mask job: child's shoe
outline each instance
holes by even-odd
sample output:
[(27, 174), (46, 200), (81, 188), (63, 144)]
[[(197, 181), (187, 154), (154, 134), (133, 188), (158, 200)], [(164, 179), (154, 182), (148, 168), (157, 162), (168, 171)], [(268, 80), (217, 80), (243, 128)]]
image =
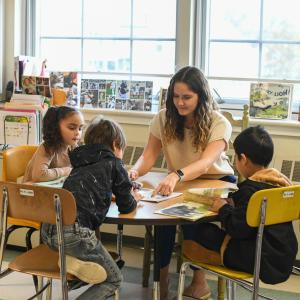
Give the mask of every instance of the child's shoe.
[[(80, 260), (74, 257), (66, 255), (66, 272), (75, 276), (82, 281), (92, 284), (95, 284), (100, 283), (106, 280), (107, 276), (105, 269), (100, 265), (94, 262)], [(60, 260), (58, 263), (59, 267), (60, 265)]]

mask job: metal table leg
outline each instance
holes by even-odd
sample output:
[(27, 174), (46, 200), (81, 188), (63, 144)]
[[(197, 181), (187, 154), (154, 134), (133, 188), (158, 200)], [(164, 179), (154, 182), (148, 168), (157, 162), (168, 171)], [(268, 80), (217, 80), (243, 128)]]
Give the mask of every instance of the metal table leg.
[(153, 295), (152, 299), (155, 300), (159, 300), (160, 298), (159, 282), (160, 280), (160, 255), (158, 247), (159, 238), (158, 231), (158, 226), (154, 226), (154, 261), (153, 280)]

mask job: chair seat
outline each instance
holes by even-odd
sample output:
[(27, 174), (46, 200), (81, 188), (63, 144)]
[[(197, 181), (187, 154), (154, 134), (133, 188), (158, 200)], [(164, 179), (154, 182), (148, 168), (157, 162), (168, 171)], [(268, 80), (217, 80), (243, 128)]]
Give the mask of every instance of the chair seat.
[(222, 266), (217, 266), (203, 263), (197, 262), (192, 261), (192, 263), (210, 271), (215, 272), (228, 277), (236, 279), (248, 279), (253, 277), (253, 275), (249, 273), (238, 271)]
[(10, 225), (15, 225), (22, 226), (27, 227), (25, 226), (32, 227), (38, 229), (40, 229), (41, 225), (41, 223), (33, 221), (23, 219), (19, 219), (8, 217), (8, 219), (7, 223)]
[[(29, 274), (39, 276), (56, 279), (60, 279), (60, 270), (58, 266), (59, 255), (58, 252), (52, 250), (45, 245), (40, 245), (36, 247), (25, 253), (20, 255), (15, 259), (11, 262), (9, 264), (8, 268), (15, 271)], [(70, 274), (67, 274), (67, 280), (74, 280), (78, 278)]]

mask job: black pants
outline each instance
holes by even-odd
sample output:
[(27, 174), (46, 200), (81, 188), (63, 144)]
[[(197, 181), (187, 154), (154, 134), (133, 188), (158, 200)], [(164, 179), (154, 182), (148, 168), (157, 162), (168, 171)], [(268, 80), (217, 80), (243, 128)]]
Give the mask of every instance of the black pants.
[[(183, 236), (185, 240), (192, 240), (196, 241), (203, 246), (210, 250), (219, 251), (225, 236), (225, 233), (217, 226), (213, 224), (207, 223), (198, 223), (200, 224), (183, 225), (182, 228), (183, 232)], [(158, 245), (160, 256), (160, 267), (162, 268), (170, 264), (171, 257), (175, 242), (176, 230), (176, 226), (172, 225), (168, 226), (158, 226)], [(231, 175), (230, 176), (226, 176), (220, 179), (221, 180), (234, 183), (236, 182), (236, 178)], [(201, 239), (206, 240), (204, 245)], [(208, 231), (206, 234), (206, 230)], [(209, 225), (206, 227), (204, 226)], [(212, 235), (212, 237), (209, 236)]]

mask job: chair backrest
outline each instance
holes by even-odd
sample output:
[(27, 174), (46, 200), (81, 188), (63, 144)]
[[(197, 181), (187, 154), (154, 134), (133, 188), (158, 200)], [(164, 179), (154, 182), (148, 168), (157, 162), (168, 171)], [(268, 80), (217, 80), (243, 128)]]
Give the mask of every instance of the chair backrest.
[(54, 203), (55, 198), (59, 197), (61, 203), (62, 219), (64, 225), (69, 225), (74, 224), (76, 217), (76, 203), (73, 194), (66, 190), (59, 188), (54, 188), (24, 184), (20, 184), (0, 181), (0, 211), (3, 207), (4, 195), (4, 190), (6, 190), (9, 198), (7, 216), (9, 217), (47, 223), (52, 224), (56, 224), (56, 211)]
[(287, 222), (299, 219), (300, 217), (300, 185), (298, 186), (293, 186), (281, 188), (275, 188), (258, 191), (252, 195), (250, 199), (248, 204), (246, 217), (248, 225), (252, 227), (258, 227), (260, 223), (260, 211), (263, 199), (267, 199), (265, 225), (269, 225)]
[(6, 181), (16, 182), (18, 177), (24, 175), (28, 162), (29, 162), (33, 155), (36, 151), (38, 147), (38, 145), (23, 145), (21, 146), (17, 146), (13, 148), (7, 150), (3, 152), (3, 169), (2, 178), (5, 182)]

